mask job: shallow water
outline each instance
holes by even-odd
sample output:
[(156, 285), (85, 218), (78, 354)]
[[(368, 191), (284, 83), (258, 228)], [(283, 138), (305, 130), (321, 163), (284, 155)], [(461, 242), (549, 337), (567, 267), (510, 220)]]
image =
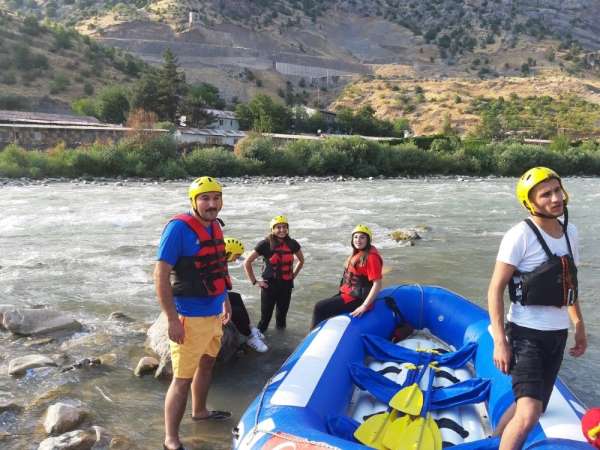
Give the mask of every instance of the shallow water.
[[(151, 322), (159, 312), (151, 279), (154, 255), (162, 228), (171, 216), (186, 209), (187, 183), (147, 183), (95, 184), (60, 183), (0, 187), (0, 304), (49, 306), (75, 315), (86, 327), (70, 339), (35, 348), (24, 347), (24, 341), (0, 332), (0, 364), (5, 368), (10, 358), (36, 351), (54, 355), (64, 354), (69, 362), (83, 357), (115, 353), (113, 366), (75, 370), (62, 374), (55, 369), (40, 369), (19, 380), (0, 374), (0, 390), (11, 391), (29, 407), (22, 414), (0, 413), (0, 430), (16, 435), (8, 441), (13, 448), (35, 448), (42, 438), (38, 424), (50, 397), (82, 399), (94, 411), (94, 422), (115, 434), (128, 436), (142, 448), (160, 447), (163, 432), (162, 405), (167, 384), (149, 377), (138, 379), (131, 373), (143, 351), (145, 324)], [(344, 259), (348, 254), (350, 229), (357, 223), (369, 224), (385, 261), (385, 284), (413, 282), (442, 285), (484, 305), (487, 286), (502, 233), (524, 216), (513, 196), (515, 179), (427, 178), (337, 182), (308, 181), (289, 185), (237, 180), (226, 183), (222, 213), (227, 235), (242, 239), (248, 249), (266, 234), (269, 219), (276, 214), (288, 214), (292, 236), (302, 244), (307, 264), (297, 280), (286, 332), (267, 331), (267, 342), (272, 349), (266, 354), (250, 353), (217, 369), (209, 400), (210, 408), (230, 408), (237, 418), (307, 331), (313, 303), (335, 293)], [(588, 405), (600, 405), (600, 382), (595, 374), (600, 373), (600, 301), (597, 296), (600, 286), (600, 211), (600, 178), (574, 178), (564, 181), (571, 195), (571, 220), (579, 228), (581, 252), (580, 288), (590, 347), (584, 358), (576, 360), (567, 355), (560, 375)], [(182, 427), (183, 440), (194, 448), (230, 448), (230, 429), (236, 423), (196, 424), (185, 418)], [(242, 292), (252, 318), (258, 320), (259, 290), (244, 280), (240, 266), (232, 268), (235, 289)], [(387, 235), (397, 228), (421, 225), (431, 227), (413, 247), (402, 247)], [(118, 310), (136, 319), (133, 325), (107, 321), (109, 313)]]

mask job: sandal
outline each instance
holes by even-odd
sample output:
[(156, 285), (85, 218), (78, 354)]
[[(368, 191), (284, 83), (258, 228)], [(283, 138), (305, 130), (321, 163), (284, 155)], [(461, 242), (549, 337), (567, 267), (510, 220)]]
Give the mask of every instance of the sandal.
[(192, 416), (193, 421), (222, 421), (231, 418), (231, 413), (227, 411), (224, 411), (210, 410), (208, 416), (204, 417), (196, 417)]

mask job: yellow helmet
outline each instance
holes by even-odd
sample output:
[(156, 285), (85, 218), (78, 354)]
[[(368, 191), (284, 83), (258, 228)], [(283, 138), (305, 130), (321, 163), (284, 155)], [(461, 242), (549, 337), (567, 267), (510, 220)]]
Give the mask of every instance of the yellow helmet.
[(372, 240), (372, 232), (370, 228), (365, 225), (361, 224), (357, 224), (359, 225), (356, 225), (352, 232), (352, 236), (356, 233), (361, 233), (366, 234), (369, 238), (369, 240)]
[(192, 205), (192, 208), (195, 209), (195, 200), (198, 195), (209, 192), (222, 192), (222, 186), (215, 178), (207, 176), (203, 176), (196, 179), (190, 184), (188, 191), (188, 196)]
[(552, 179), (556, 179), (559, 181), (564, 197), (564, 205), (566, 206), (569, 198), (568, 194), (564, 188), (560, 176), (554, 171), (546, 167), (534, 167), (525, 172), (518, 181), (516, 188), (516, 195), (519, 203), (529, 211), (534, 212), (533, 206), (529, 198), (529, 194), (533, 188), (540, 183)]
[(289, 222), (288, 221), (287, 216), (282, 215), (278, 215), (273, 218), (270, 222), (270, 229), (272, 230), (276, 225), (281, 224), (285, 224), (289, 226)]
[(226, 257), (228, 262), (232, 262), (238, 258), (233, 258), (233, 256), (243, 254), (245, 249), (243, 244), (240, 240), (230, 237), (224, 237), (225, 249)]

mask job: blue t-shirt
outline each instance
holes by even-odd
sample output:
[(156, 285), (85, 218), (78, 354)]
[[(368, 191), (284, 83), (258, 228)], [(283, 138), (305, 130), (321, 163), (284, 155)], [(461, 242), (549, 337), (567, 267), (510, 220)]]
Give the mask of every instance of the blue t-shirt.
[[(167, 224), (163, 231), (157, 252), (157, 260), (163, 261), (174, 266), (181, 256), (194, 256), (200, 249), (198, 238), (196, 234), (187, 224), (180, 220), (173, 220)], [(222, 314), (223, 305), (227, 292), (218, 295), (201, 297), (190, 297), (174, 296), (175, 307), (178, 313), (183, 316), (194, 317), (202, 316), (203, 317)], [(212, 237), (212, 230), (209, 226), (206, 230)]]

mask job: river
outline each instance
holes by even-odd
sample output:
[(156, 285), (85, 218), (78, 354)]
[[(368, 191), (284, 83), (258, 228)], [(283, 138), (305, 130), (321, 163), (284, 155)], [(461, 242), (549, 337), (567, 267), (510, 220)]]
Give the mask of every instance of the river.
[[(49, 307), (70, 313), (84, 324), (84, 330), (67, 339), (34, 349), (25, 346), (26, 340), (0, 332), (0, 391), (10, 391), (27, 407), (21, 412), (0, 411), (0, 438), (12, 448), (35, 448), (43, 438), (38, 424), (49, 401), (55, 398), (79, 399), (93, 410), (93, 423), (132, 440), (140, 449), (160, 447), (163, 433), (163, 401), (168, 382), (132, 376), (143, 350), (145, 324), (152, 322), (159, 313), (151, 276), (158, 237), (170, 217), (187, 209), (187, 182), (86, 182), (8, 183), (0, 188), (0, 304)], [(443, 285), (484, 306), (487, 287), (501, 235), (525, 215), (514, 197), (515, 178), (447, 178), (326, 181), (312, 179), (275, 183), (259, 179), (226, 181), (222, 217), (226, 224), (225, 234), (241, 239), (249, 249), (266, 234), (270, 217), (283, 213), (289, 217), (291, 235), (301, 243), (307, 263), (297, 280), (285, 333), (270, 329), (266, 334), (270, 351), (264, 354), (249, 353), (216, 370), (208, 407), (231, 409), (236, 420), (268, 379), (307, 332), (313, 303), (335, 292), (349, 248), (350, 232), (356, 223), (367, 223), (374, 231), (374, 241), (385, 261), (385, 285), (408, 282)], [(581, 254), (580, 295), (588, 332), (589, 350), (582, 359), (566, 356), (560, 375), (588, 405), (600, 405), (600, 368), (600, 271), (600, 178), (566, 178), (565, 184), (571, 196), (570, 220), (579, 228)], [(69, 360), (113, 352), (113, 365), (61, 372), (54, 368), (38, 369), (23, 378), (14, 379), (5, 375), (9, 359), (37, 351)], [(182, 427), (182, 439), (190, 448), (223, 449), (230, 448), (232, 423), (193, 423), (186, 414)], [(240, 266), (231, 268), (235, 288), (242, 293), (253, 320), (258, 320), (259, 290), (244, 279)], [(391, 239), (388, 234), (399, 227), (429, 226), (415, 246), (402, 246)], [(137, 320), (131, 324), (107, 320), (112, 311), (120, 311)]]

